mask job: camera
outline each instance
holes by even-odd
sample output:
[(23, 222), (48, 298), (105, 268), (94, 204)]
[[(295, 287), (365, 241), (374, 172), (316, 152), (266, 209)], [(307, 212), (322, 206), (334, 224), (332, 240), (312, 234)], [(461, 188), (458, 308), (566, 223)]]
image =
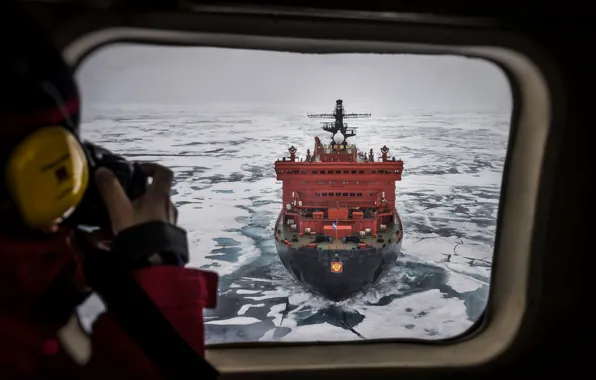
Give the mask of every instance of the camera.
[(143, 195), (147, 190), (149, 183), (149, 177), (142, 169), (138, 163), (129, 161), (125, 158), (95, 144), (86, 141), (82, 144), (86, 153), (90, 168), (89, 172), (90, 176), (88, 188), (81, 202), (74, 212), (66, 219), (65, 224), (100, 228), (108, 228), (111, 224), (108, 212), (101, 197), (94, 179), (96, 170), (101, 167), (111, 170), (115, 175), (126, 194), (131, 201)]

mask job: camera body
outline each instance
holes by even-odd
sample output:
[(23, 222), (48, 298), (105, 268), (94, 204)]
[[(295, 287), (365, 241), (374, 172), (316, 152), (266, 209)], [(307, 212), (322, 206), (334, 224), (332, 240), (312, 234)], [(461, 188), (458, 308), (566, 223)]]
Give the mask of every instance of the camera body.
[(66, 219), (65, 223), (70, 225), (103, 228), (110, 227), (111, 224), (108, 212), (101, 197), (94, 179), (96, 170), (101, 167), (107, 168), (113, 172), (128, 197), (131, 201), (143, 195), (147, 190), (149, 183), (149, 178), (142, 169), (138, 163), (129, 161), (125, 158), (95, 144), (86, 141), (82, 144), (87, 156), (90, 169), (90, 180), (87, 190), (83, 199), (75, 211)]

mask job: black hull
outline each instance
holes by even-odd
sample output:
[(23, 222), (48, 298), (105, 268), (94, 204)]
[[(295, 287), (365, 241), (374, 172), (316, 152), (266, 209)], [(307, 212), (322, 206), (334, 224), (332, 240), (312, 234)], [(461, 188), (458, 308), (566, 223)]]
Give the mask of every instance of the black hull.
[[(337, 302), (348, 299), (376, 285), (396, 264), (401, 251), (402, 240), (388, 244), (382, 248), (346, 249), (320, 249), (303, 247), (299, 248), (289, 247), (276, 240), (276, 246), (280, 259), (285, 267), (297, 281), (313, 292), (327, 299)], [(338, 262), (342, 262), (342, 273), (335, 273), (331, 272), (331, 262)]]

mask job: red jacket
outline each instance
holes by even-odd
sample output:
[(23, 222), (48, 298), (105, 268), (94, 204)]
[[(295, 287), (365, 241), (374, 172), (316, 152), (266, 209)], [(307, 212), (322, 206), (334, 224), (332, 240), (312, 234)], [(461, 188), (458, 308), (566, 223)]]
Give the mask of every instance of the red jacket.
[[(96, 379), (123, 378), (163, 379), (162, 374), (120, 327), (108, 310), (98, 317), (94, 324), (92, 335), (88, 339), (73, 321), (67, 317), (58, 322), (35, 313), (32, 306), (57, 277), (80, 278), (80, 267), (73, 265), (76, 270), (65, 273), (64, 268), (70, 263), (76, 262), (77, 256), (72, 249), (59, 243), (61, 238), (56, 238), (57, 244), (31, 244), (15, 246), (9, 239), (0, 237), (0, 379)], [(171, 266), (156, 266), (138, 270), (131, 274), (160, 309), (166, 318), (185, 341), (200, 354), (204, 355), (204, 337), (203, 308), (215, 307), (217, 287), (217, 274), (205, 271)], [(68, 316), (76, 307), (73, 303), (64, 315)]]

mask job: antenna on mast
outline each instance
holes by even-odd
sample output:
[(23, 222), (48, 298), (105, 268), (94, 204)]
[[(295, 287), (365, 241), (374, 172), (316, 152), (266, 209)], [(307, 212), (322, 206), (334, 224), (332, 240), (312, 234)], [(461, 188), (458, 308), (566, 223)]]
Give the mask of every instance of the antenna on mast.
[[(367, 118), (372, 115), (369, 113), (344, 113), (343, 100), (337, 99), (333, 113), (308, 114), (308, 118), (331, 119), (335, 119), (335, 122), (323, 122), (323, 126), (322, 129), (333, 134), (332, 135), (335, 143), (340, 144), (348, 138), (356, 135), (355, 128), (348, 129), (348, 125), (344, 123), (344, 119), (355, 118)], [(336, 138), (338, 131), (341, 135)]]

